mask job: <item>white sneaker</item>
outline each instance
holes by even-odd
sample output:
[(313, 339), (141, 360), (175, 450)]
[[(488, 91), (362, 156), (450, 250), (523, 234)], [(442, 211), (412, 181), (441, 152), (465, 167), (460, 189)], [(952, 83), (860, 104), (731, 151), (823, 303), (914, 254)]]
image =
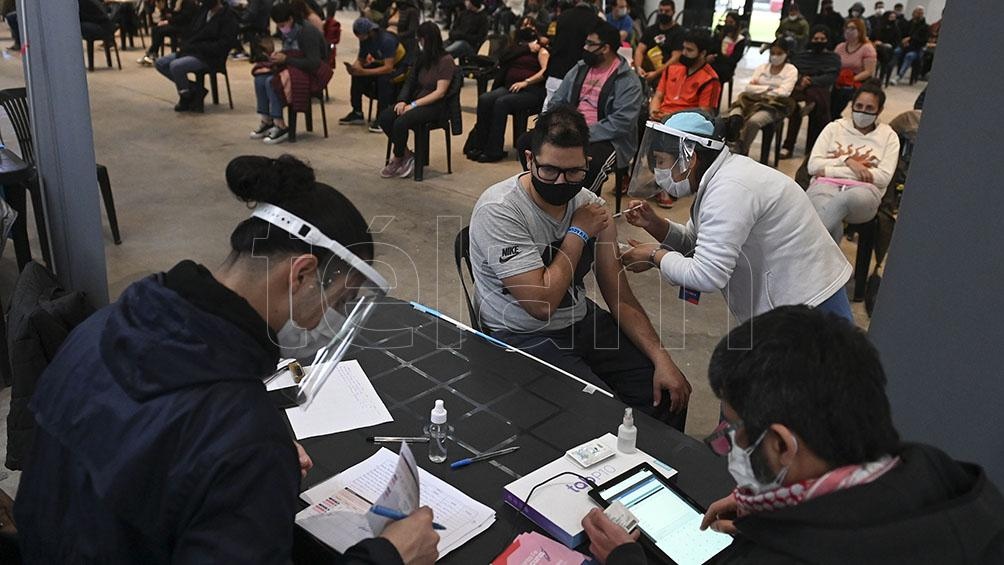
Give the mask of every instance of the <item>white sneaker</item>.
[(263, 139), (263, 143), (272, 145), (273, 144), (279, 144), (288, 140), (289, 128), (280, 128), (274, 125), (270, 130), (267, 136)]
[(137, 60), (137, 63), (144, 66), (153, 66), (154, 62), (153, 58), (146, 54), (145, 53), (142, 57)]
[(898, 78), (894, 77), (891, 77), (889, 81), (890, 86), (897, 86), (898, 84)]
[(409, 153), (404, 156), (396, 175), (401, 178), (407, 178), (411, 176), (414, 170), (415, 162), (415, 156), (413, 153)]
[(271, 132), (274, 127), (274, 124), (262, 122), (257, 129), (252, 131), (250, 134), (250, 139), (261, 139), (266, 137)]

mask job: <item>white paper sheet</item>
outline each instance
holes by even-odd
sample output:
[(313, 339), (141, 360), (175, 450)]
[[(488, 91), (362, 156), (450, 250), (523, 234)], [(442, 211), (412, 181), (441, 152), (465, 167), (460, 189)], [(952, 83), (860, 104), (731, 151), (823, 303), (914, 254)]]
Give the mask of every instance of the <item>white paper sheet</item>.
[[(364, 371), (356, 360), (349, 360), (338, 364), (334, 372), (322, 388), (308, 408), (296, 407), (287, 409), (286, 413), (297, 439), (303, 439), (371, 426), (393, 420), (384, 403), (377, 394)], [(277, 381), (284, 379), (285, 375), (277, 378)], [(306, 378), (311, 378), (309, 369)]]
[[(373, 502), (383, 494), (395, 473), (400, 471), (399, 456), (384, 447), (374, 455), (357, 465), (301, 494), (301, 498), (312, 505), (297, 514), (297, 523), (337, 550), (343, 552), (359, 541), (376, 534), (358, 528), (360, 518), (343, 515), (360, 505), (356, 497)], [(438, 548), (440, 558), (486, 529), (496, 520), (492, 509), (472, 499), (452, 486), (418, 467), (420, 505), (432, 507), (435, 521), (447, 529), (437, 532), (441, 535)], [(361, 504), (368, 509), (368, 504)]]

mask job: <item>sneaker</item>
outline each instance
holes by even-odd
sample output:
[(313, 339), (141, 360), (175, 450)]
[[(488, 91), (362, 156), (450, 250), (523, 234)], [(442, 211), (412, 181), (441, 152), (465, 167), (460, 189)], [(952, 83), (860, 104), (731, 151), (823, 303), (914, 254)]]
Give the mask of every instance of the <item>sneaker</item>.
[(352, 110), (347, 115), (340, 119), (339, 119), (338, 123), (342, 125), (357, 125), (366, 123), (365, 118), (362, 113)]
[(266, 137), (274, 127), (273, 123), (261, 122), (258, 128), (252, 131), (250, 135), (250, 139), (261, 139)]
[(786, 148), (782, 148), (780, 152), (780, 156), (782, 159), (786, 159), (790, 158), (792, 154), (791, 150)]
[(407, 178), (411, 176), (414, 170), (415, 162), (415, 157), (413, 153), (409, 152), (403, 158), (397, 175), (401, 178)]
[(144, 66), (153, 66), (155, 61), (149, 54), (144, 54), (144, 56), (137, 60), (137, 63)]
[(398, 175), (400, 171), (400, 167), (402, 163), (401, 159), (396, 157), (392, 157), (381, 171), (379, 175), (383, 178), (392, 178)]
[(889, 80), (889, 85), (892, 86), (897, 86), (898, 84), (899, 79), (896, 77), (891, 77)]
[(288, 140), (289, 128), (280, 128), (274, 125), (270, 130), (268, 134), (263, 140), (263, 143), (273, 145), (282, 143)]
[(368, 131), (372, 133), (383, 133), (382, 129), (379, 125), (377, 121), (373, 121), (369, 123), (368, 127)]

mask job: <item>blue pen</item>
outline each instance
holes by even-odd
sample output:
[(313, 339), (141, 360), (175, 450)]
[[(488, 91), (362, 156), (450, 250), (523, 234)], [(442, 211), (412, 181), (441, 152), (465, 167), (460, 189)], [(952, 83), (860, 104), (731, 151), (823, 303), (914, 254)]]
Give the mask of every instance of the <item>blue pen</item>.
[[(370, 508), (370, 512), (380, 516), (394, 520), (400, 520), (408, 517), (409, 516), (397, 510), (396, 510), (380, 505), (374, 505)], [(445, 530), (445, 527), (435, 522), (432, 525), (434, 530)]]
[(456, 469), (464, 467), (473, 463), (498, 457), (515, 451), (519, 449), (519, 446), (514, 446), (492, 452), (486, 453), (476, 456), (459, 460), (450, 464), (451, 469)]

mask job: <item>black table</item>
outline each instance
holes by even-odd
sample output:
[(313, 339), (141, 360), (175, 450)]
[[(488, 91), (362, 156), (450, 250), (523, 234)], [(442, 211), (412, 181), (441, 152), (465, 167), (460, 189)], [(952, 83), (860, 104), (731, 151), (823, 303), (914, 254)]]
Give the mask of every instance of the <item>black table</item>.
[[(487, 563), (508, 545), (513, 535), (536, 527), (502, 501), (504, 485), (562, 456), (566, 450), (609, 432), (615, 434), (623, 416), (624, 404), (600, 393), (584, 394), (582, 384), (516, 353), (510, 352), (418, 311), (406, 303), (390, 300), (378, 307), (346, 358), (358, 360), (393, 416), (393, 422), (352, 431), (308, 439), (301, 442), (316, 464), (303, 483), (304, 490), (369, 457), (381, 447), (365, 442), (365, 437), (376, 435), (420, 435), (436, 399), (443, 399), (455, 430), (450, 439), (448, 461), (517, 444), (521, 450), (489, 462), (478, 463), (454, 471), (446, 464), (432, 464), (422, 443), (412, 446), (419, 465), (497, 512), (497, 519), (490, 529), (449, 554), (442, 563)], [(635, 414), (639, 448), (677, 469), (676, 485), (704, 506), (727, 494), (734, 485), (722, 458), (717, 457), (703, 444), (643, 414)], [(305, 531), (297, 528), (295, 562), (319, 562), (317, 542)]]

